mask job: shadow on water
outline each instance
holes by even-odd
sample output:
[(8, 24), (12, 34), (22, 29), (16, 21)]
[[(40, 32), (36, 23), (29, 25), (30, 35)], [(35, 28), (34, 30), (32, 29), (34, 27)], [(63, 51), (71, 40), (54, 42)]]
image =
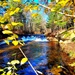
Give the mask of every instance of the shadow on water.
[[(75, 72), (74, 74), (71, 70), (71, 67), (66, 64), (63, 59), (66, 59), (62, 57), (62, 52), (63, 54), (62, 49), (59, 43), (57, 42), (51, 41), (48, 45), (50, 48), (51, 49), (47, 51), (48, 62), (47, 67), (48, 65), (48, 70), (46, 71), (53, 73), (53, 75), (75, 75)], [(64, 54), (64, 56), (65, 56), (65, 55)]]
[(59, 44), (57, 43), (59, 42), (55, 42), (51, 41), (49, 45), (50, 46), (50, 50), (47, 52), (48, 60), (48, 67), (51, 68), (53, 68), (50, 66), (53, 66), (57, 64), (59, 65), (63, 65), (62, 59), (60, 53), (61, 49), (60, 51), (61, 48)]
[[(50, 47), (48, 46), (48, 42), (32, 42), (32, 43), (22, 47), (22, 49), (25, 54), (28, 58), (31, 63), (34, 67), (36, 69), (43, 72), (44, 73), (48, 68), (46, 64), (47, 64), (47, 55), (46, 54), (49, 49), (50, 51)], [(7, 62), (12, 60), (17, 59), (21, 60), (23, 57), (23, 56), (17, 47), (17, 50), (15, 47), (13, 50), (11, 46), (11, 49), (8, 50), (3, 52), (4, 53), (0, 53), (0, 67), (5, 67)], [(21, 69), (17, 72), (19, 75), (23, 74), (21, 75), (35, 75), (34, 71), (32, 69), (28, 63), (26, 63), (25, 66), (21, 67)]]
[[(61, 71), (62, 69), (61, 68), (59, 69), (55, 68), (60, 65), (63, 66), (64, 66), (64, 64), (62, 60), (60, 50), (61, 50), (60, 45), (56, 42), (50, 41), (52, 42), (33, 42), (29, 44), (28, 44), (25, 46), (21, 47), (23, 51), (28, 58), (31, 63), (35, 69), (40, 71), (43, 72), (44, 75), (53, 75), (52, 73), (56, 72), (56, 74), (55, 75), (59, 75), (59, 72), (63, 72)], [(0, 67), (5, 67), (7, 62), (15, 59), (21, 60), (23, 57), (23, 56), (19, 49), (15, 47), (13, 49), (12, 47), (12, 46), (9, 48), (6, 47), (6, 49), (9, 49), (1, 53), (0, 54)], [(26, 64), (20, 67), (18, 67), (18, 72), (17, 70), (18, 75), (36, 75), (28, 63), (24, 63)], [(62, 73), (61, 73), (61, 75), (67, 75)]]

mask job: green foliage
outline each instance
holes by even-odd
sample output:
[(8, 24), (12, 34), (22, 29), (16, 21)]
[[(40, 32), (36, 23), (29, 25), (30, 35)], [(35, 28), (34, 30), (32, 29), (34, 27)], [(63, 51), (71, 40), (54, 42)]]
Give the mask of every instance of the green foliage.
[(66, 24), (66, 22), (58, 21), (57, 20), (56, 25), (58, 25), (60, 27), (64, 27)]
[(50, 28), (51, 26), (48, 22), (46, 25), (46, 28)]
[(53, 12), (59, 12), (61, 10), (61, 6), (59, 5), (57, 5), (50, 10)]
[(59, 14), (55, 12), (50, 12), (47, 24), (48, 24), (48, 26), (53, 24), (54, 23), (56, 25), (60, 27), (64, 27), (66, 25), (66, 21), (63, 20), (63, 15), (61, 14)]
[(53, 23), (55, 18), (56, 14), (55, 12), (50, 12), (48, 20), (48, 23), (51, 23), (49, 24)]
[(42, 16), (41, 15), (37, 13), (39, 15), (35, 17), (31, 20), (34, 21), (36, 24), (40, 24), (42, 20)]
[(72, 42), (75, 42), (75, 35), (72, 39)]
[(9, 7), (13, 8), (11, 7), (15, 6), (13, 7), (18, 7), (19, 4), (21, 4), (21, 0), (8, 0), (8, 3)]

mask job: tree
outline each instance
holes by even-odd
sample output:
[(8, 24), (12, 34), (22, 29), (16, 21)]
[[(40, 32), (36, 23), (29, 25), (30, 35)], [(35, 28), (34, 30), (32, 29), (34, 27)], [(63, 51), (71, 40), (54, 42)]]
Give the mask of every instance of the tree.
[[(9, 1), (5, 0), (1, 0), (0, 2), (0, 6), (4, 7), (2, 8), (8, 7), (5, 13), (3, 14), (5, 15), (0, 15), (0, 25), (3, 29), (3, 34), (9, 34), (9, 36), (4, 40), (9, 46), (10, 44), (10, 40), (11, 42), (14, 46), (17, 46), (19, 44), (23, 46), (24, 45), (25, 45), (24, 41), (22, 40), (18, 40), (18, 35), (13, 32), (13, 28), (15, 27), (18, 28), (16, 27), (20, 26), (18, 27), (23, 26), (23, 21), (19, 19), (22, 17), (23, 18), (21, 14), (23, 13), (21, 12), (26, 12), (26, 14), (29, 10), (30, 12), (35, 9), (36, 11), (37, 8), (38, 7), (30, 4), (23, 5), (21, 2), (21, 0), (7, 0)], [(34, 71), (36, 75), (38, 75), (34, 68), (30, 62), (27, 58), (25, 54), (23, 52), (21, 48), (19, 46), (19, 49), (25, 58), (21, 60), (23, 61), (21, 61), (22, 63), (20, 64), (25, 64), (23, 63), (28, 62), (30, 66), (31, 66)], [(5, 74), (10, 75), (11, 74), (17, 75), (17, 74), (13, 72), (12, 74), (12, 70), (12, 69), (8, 70), (7, 72), (4, 70), (5, 68), (4, 69), (0, 69), (0, 72), (2, 72), (2, 75), (7, 75)], [(15, 65), (17, 62), (19, 65), (19, 61), (18, 60), (14, 60), (9, 63), (7, 64), (10, 64), (12, 66), (13, 70), (15, 70), (16, 66)], [(6, 68), (8, 69), (8, 67)]]
[[(55, 16), (53, 16), (51, 17), (52, 22), (54, 22), (55, 23), (55, 25), (61, 26), (61, 27), (66, 25), (66, 23), (70, 23), (73, 24), (74, 23), (74, 28), (75, 28), (75, 0), (51, 0), (51, 3), (48, 6), (45, 6), (45, 5), (39, 4), (41, 6), (47, 9), (45, 9), (45, 12), (48, 14), (49, 13), (51, 14), (52, 13), (52, 14), (55, 13)], [(72, 37), (74, 37), (73, 35)], [(62, 15), (60, 16), (60, 15)], [(60, 16), (60, 17), (59, 16)], [(62, 16), (62, 17), (61, 17)], [(61, 17), (61, 18), (60, 17)], [(72, 23), (71, 22), (72, 22)], [(70, 25), (70, 24), (69, 25)], [(73, 25), (72, 25), (73, 26)], [(74, 32), (73, 32), (74, 33)]]
[[(40, 25), (42, 20), (42, 16), (38, 13), (34, 13), (30, 16), (32, 16), (32, 20), (31, 18), (32, 22), (34, 31), (38, 31), (36, 30), (40, 29)], [(37, 16), (36, 17), (36, 15), (37, 15)]]

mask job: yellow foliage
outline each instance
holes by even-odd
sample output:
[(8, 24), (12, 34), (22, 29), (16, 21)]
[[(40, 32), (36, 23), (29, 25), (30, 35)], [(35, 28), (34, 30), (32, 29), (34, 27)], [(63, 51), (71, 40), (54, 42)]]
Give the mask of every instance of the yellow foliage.
[(28, 61), (28, 58), (22, 58), (21, 62), (21, 66), (22, 65)]
[(13, 34), (13, 37), (18, 38), (18, 35), (17, 34)]
[(32, 12), (32, 10), (38, 10), (38, 6), (29, 5), (24, 7), (24, 11), (27, 12), (29, 11)]
[(3, 17), (6, 21), (7, 20), (10, 18), (9, 13), (6, 12)]
[(20, 60), (12, 60), (11, 63), (13, 65), (21, 63), (18, 61)]
[(15, 2), (21, 2), (21, 0), (12, 0)]
[(17, 7), (14, 12), (17, 13), (19, 12), (20, 8)]
[(0, 22), (3, 23), (7, 20), (6, 19), (5, 17), (1, 17), (0, 15)]
[(11, 75), (12, 74), (11, 70), (9, 70), (6, 75)]
[(13, 12), (12, 10), (9, 15), (11, 16), (15, 14), (14, 10)]
[(13, 34), (13, 32), (9, 30), (5, 30), (1, 32), (4, 34)]
[(73, 33), (71, 33), (70, 38), (71, 40), (74, 36), (75, 38), (75, 34)]
[(2, 24), (0, 25), (2, 28), (3, 29), (4, 29), (4, 25)]
[(57, 3), (60, 4), (63, 8), (69, 0), (61, 0)]
[(14, 29), (12, 28), (14, 27), (10, 24), (8, 24), (4, 27), (6, 27), (10, 30)]
[(55, 10), (54, 6), (51, 10), (53, 13)]
[(0, 0), (0, 6), (4, 7), (8, 5), (9, 4), (5, 1), (1, 2)]
[(0, 72), (5, 70), (1, 69), (0, 68)]
[(12, 22), (10, 23), (14, 26), (18, 26), (17, 25), (23, 26), (24, 25), (20, 22)]
[(2, 6), (2, 2), (0, 0), (0, 6)]
[(18, 23), (16, 22), (12, 22), (10, 23), (14, 26), (18, 25)]
[[(16, 7), (18, 8), (14, 9), (13, 8), (8, 11), (10, 16), (14, 15), (14, 14), (19, 12), (20, 8)], [(10, 10), (11, 10), (11, 11), (10, 12)]]
[(38, 6), (35, 6), (31, 9), (34, 10), (38, 10)]
[(75, 19), (73, 21), (75, 24)]
[(12, 40), (15, 39), (12, 35), (11, 37), (7, 37), (8, 40)]
[(14, 34), (11, 36), (6, 38), (9, 40), (13, 40), (19, 37), (17, 36), (19, 35)]
[(24, 9), (25, 12), (27, 12), (31, 9), (27, 6), (25, 6)]
[(18, 44), (18, 41), (16, 40), (11, 42), (13, 43), (12, 44), (15, 46), (19, 45)]
[(38, 15), (38, 13), (34, 13), (30, 16), (33, 17), (37, 17)]
[(11, 8), (6, 11), (14, 11), (15, 9), (15, 7), (11, 7)]
[(7, 44), (9, 45), (9, 41), (8, 40), (4, 40), (6, 43)]
[(9, 4), (6, 2), (4, 2), (2, 6), (7, 6)]
[(27, 7), (31, 8), (32, 6), (33, 5), (28, 5)]
[(4, 72), (0, 75), (5, 75), (6, 72)]

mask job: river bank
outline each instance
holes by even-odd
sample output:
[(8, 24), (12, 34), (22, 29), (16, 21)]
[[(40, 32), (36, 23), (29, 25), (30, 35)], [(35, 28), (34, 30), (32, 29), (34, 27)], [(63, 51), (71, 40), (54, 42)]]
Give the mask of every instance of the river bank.
[[(70, 38), (69, 37), (61, 39), (60, 40), (59, 42), (58, 39), (54, 36), (57, 36), (53, 33), (49, 33), (47, 34), (46, 35), (47, 39), (52, 43), (50, 43), (51, 49), (52, 50), (48, 52), (48, 56), (49, 60), (48, 61), (48, 65), (50, 69), (49, 72), (51, 72), (55, 75), (75, 75), (75, 42), (72, 42)], [(68, 39), (68, 40), (65, 39), (69, 38)]]

